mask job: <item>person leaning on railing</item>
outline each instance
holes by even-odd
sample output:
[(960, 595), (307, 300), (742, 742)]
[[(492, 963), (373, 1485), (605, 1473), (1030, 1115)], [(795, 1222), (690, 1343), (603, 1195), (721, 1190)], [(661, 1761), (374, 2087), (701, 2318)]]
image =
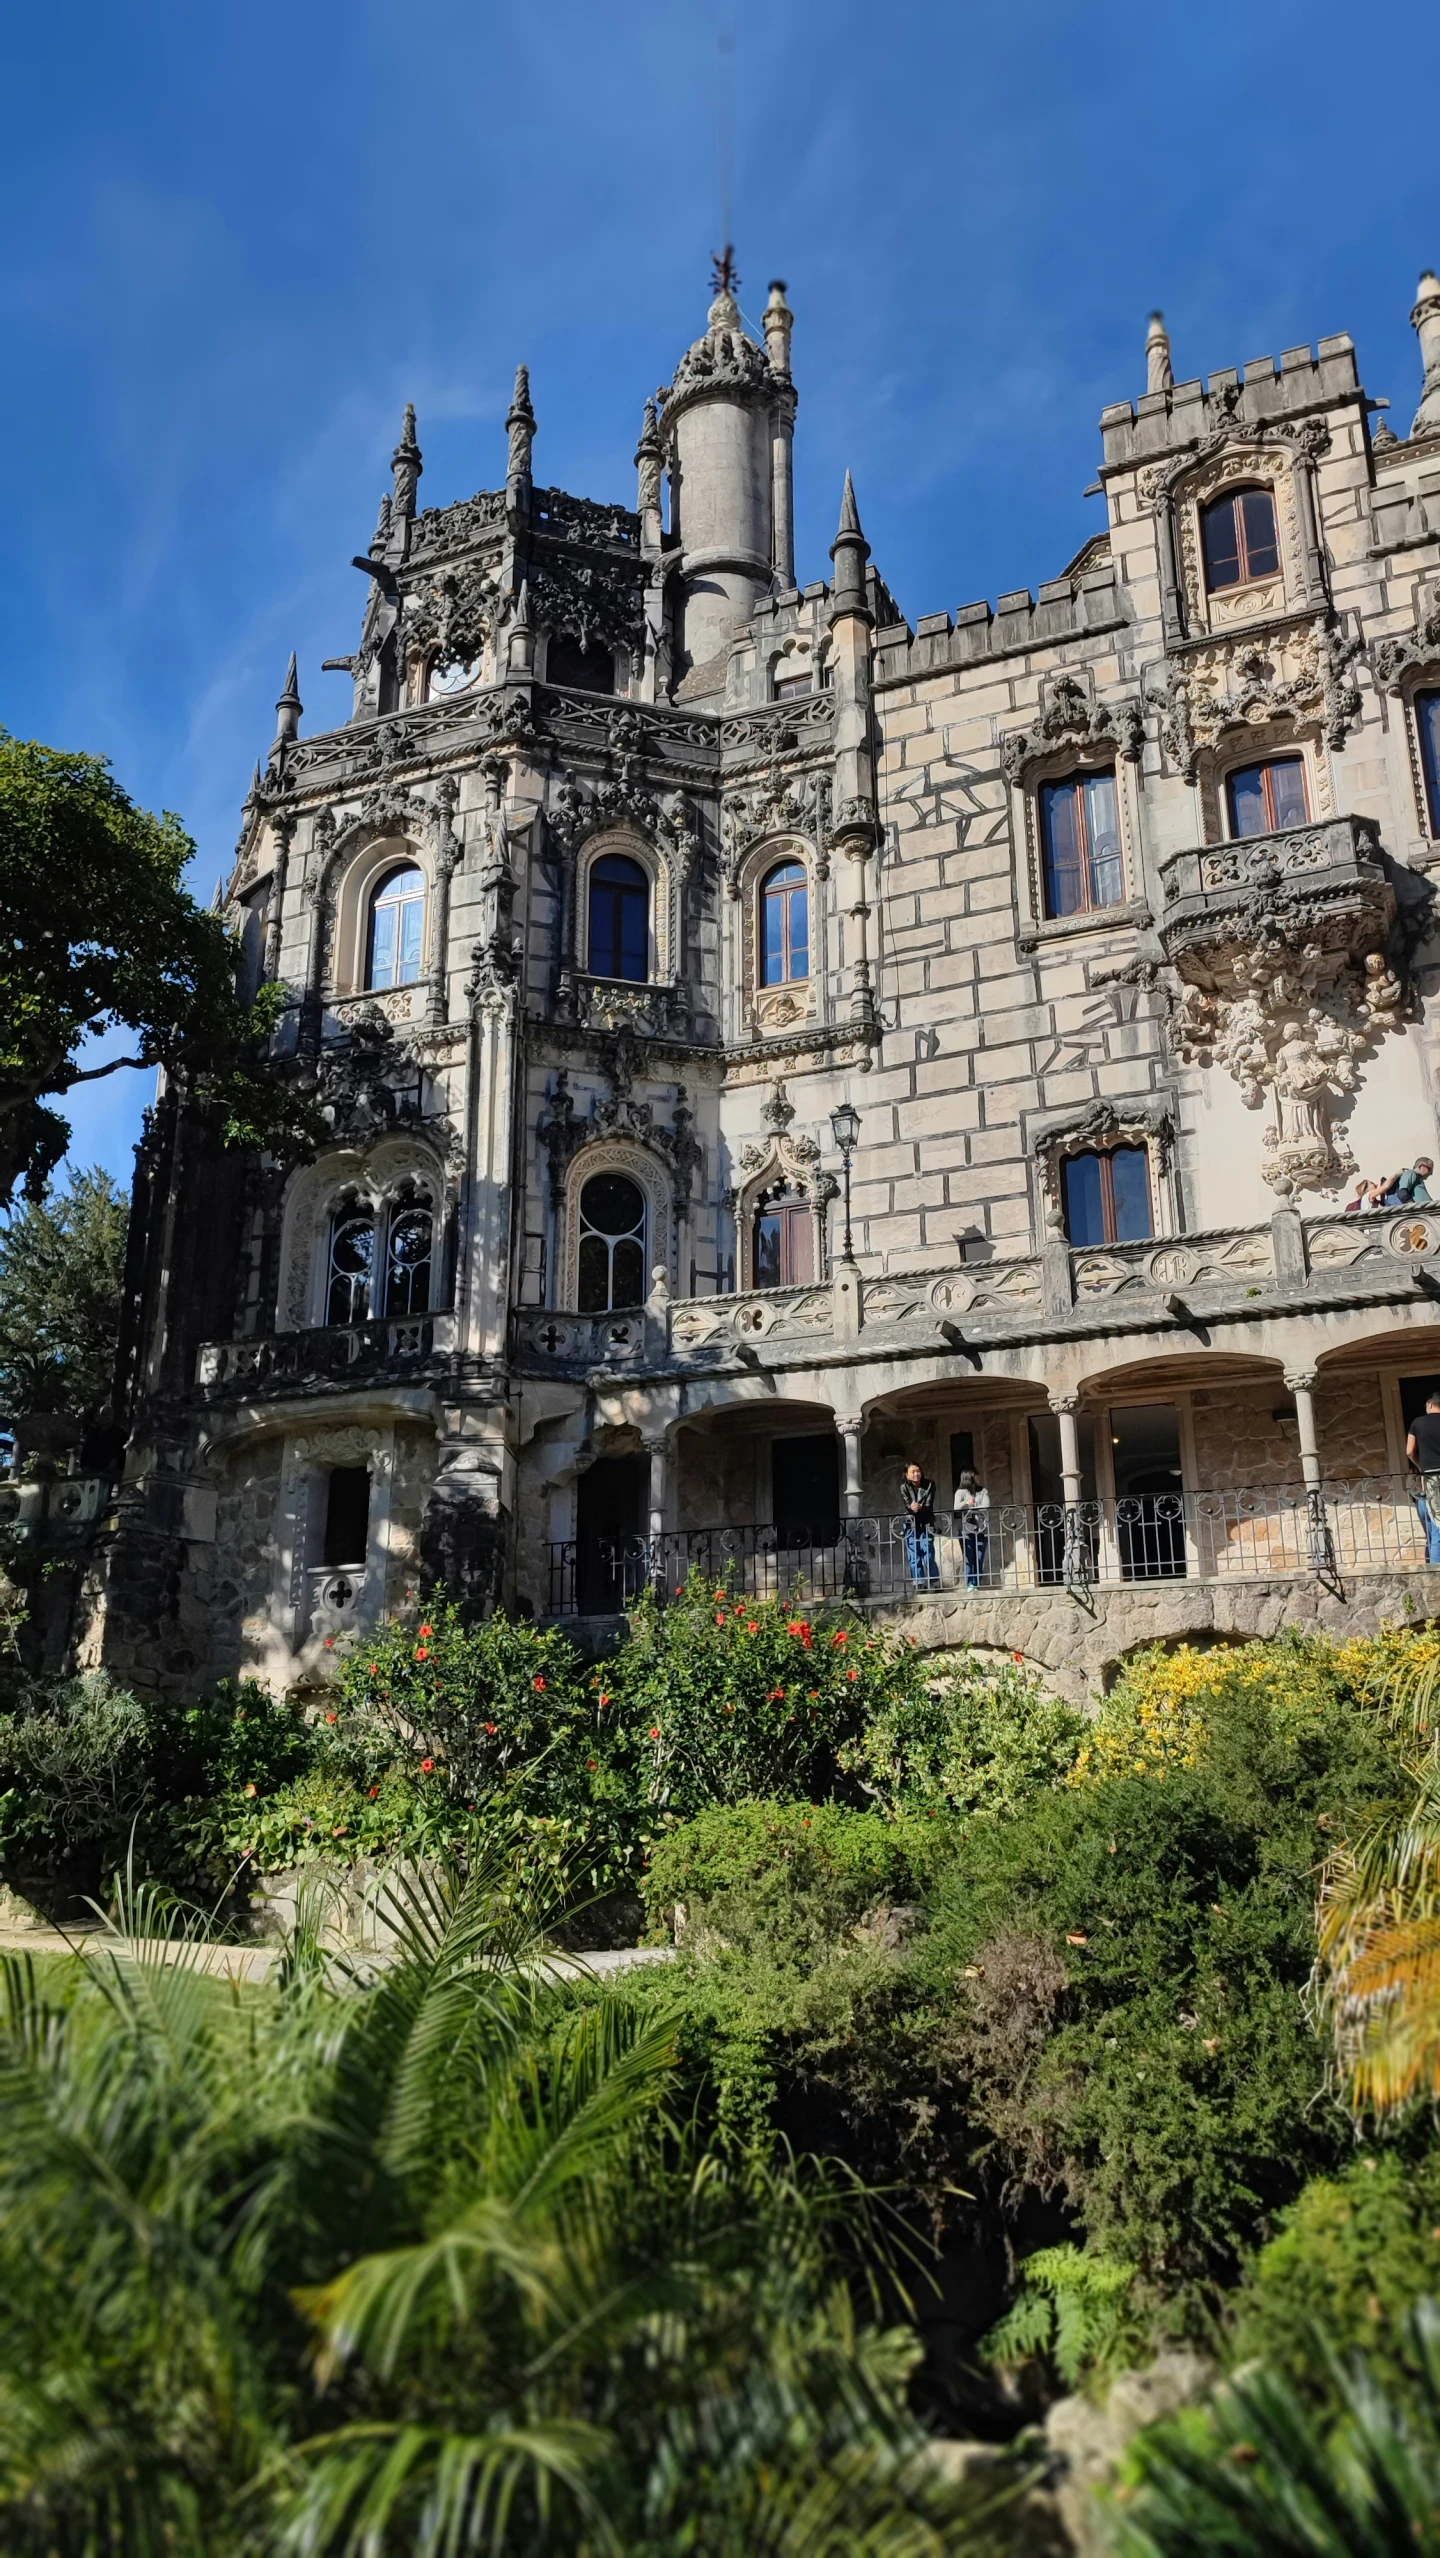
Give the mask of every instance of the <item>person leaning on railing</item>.
[(1440, 1392), (1432, 1392), (1427, 1398), (1425, 1411), (1412, 1423), (1406, 1442), (1406, 1457), (1421, 1477), (1422, 1489), (1415, 1506), (1425, 1528), (1428, 1566), (1440, 1566)]
[(1433, 1204), (1428, 1188), (1428, 1178), (1435, 1171), (1432, 1159), (1422, 1157), (1411, 1167), (1405, 1169), (1375, 1187), (1377, 1204), (1387, 1209), (1396, 1206), (1428, 1206)]
[(955, 1488), (955, 1526), (962, 1545), (967, 1589), (975, 1590), (982, 1586), (989, 1539), (989, 1493), (974, 1471), (964, 1471), (957, 1478)]
[(927, 1478), (918, 1462), (913, 1461), (906, 1466), (901, 1485), (901, 1496), (906, 1525), (906, 1545), (912, 1581), (917, 1589), (931, 1591), (941, 1587), (934, 1533), (936, 1489), (933, 1479)]

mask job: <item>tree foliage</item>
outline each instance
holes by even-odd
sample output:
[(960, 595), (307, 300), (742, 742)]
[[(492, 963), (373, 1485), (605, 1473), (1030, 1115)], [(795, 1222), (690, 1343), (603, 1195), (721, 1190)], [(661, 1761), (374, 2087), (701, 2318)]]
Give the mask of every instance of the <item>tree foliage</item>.
[[(273, 989), (254, 1005), (242, 1003), (236, 987), (237, 947), (218, 917), (201, 910), (181, 883), (195, 846), (174, 815), (155, 816), (134, 806), (101, 758), (56, 750), (0, 732), (0, 1203), (22, 1182), (27, 1198), (38, 1198), (69, 1140), (68, 1123), (49, 1103), (76, 1085), (132, 1064), (162, 1065), (185, 1076), (187, 1089), (231, 1141), (260, 1143), (313, 1133), (313, 1113), (305, 1098), (264, 1069), (257, 1046), (276, 1018)], [(99, 1066), (79, 1063), (86, 1037), (109, 1030), (127, 1034), (126, 1053)]]
[(65, 1412), (90, 1419), (102, 1408), (113, 1383), (129, 1209), (107, 1174), (98, 1169), (71, 1172), (63, 1191), (18, 1207), (0, 1232), (0, 1414), (12, 1421), (30, 1411)]

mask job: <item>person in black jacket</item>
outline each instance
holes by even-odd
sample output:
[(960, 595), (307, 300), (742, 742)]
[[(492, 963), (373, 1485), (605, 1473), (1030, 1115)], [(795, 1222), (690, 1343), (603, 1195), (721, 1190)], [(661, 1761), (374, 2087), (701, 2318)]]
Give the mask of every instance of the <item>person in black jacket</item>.
[(906, 1543), (912, 1581), (918, 1590), (935, 1590), (941, 1587), (934, 1533), (936, 1489), (933, 1480), (926, 1477), (919, 1463), (912, 1460), (902, 1476), (901, 1495), (906, 1524)]
[(1427, 1397), (1426, 1410), (1412, 1422), (1406, 1441), (1406, 1457), (1420, 1475), (1422, 1488), (1415, 1504), (1425, 1529), (1427, 1544), (1427, 1564), (1440, 1567), (1440, 1393), (1433, 1392)]

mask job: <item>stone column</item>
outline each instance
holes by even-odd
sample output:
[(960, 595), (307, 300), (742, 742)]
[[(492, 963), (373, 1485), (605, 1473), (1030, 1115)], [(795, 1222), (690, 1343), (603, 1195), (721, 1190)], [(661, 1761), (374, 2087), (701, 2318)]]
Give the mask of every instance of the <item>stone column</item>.
[(1316, 1370), (1285, 1371), (1285, 1385), (1295, 1398), (1302, 1472), (1307, 1492), (1319, 1491), (1322, 1480), (1322, 1469), (1317, 1436), (1313, 1391), (1316, 1381)]
[(1421, 402), (1411, 429), (1412, 436), (1440, 431), (1440, 281), (1428, 270), (1421, 278), (1417, 300), (1411, 314), (1411, 323), (1417, 332), (1424, 372)]
[(849, 1415), (836, 1412), (836, 1426), (842, 1437), (844, 1485), (843, 1494), (844, 1512), (847, 1519), (859, 1518), (862, 1508), (861, 1444), (863, 1428), (863, 1415)]
[(1082, 1496), (1082, 1476), (1077, 1423), (1078, 1395), (1072, 1395), (1050, 1396), (1050, 1408), (1058, 1417), (1059, 1426), (1063, 1496), (1067, 1510), (1078, 1506)]
[(648, 1530), (651, 1545), (652, 1569), (656, 1567), (660, 1542), (665, 1532), (668, 1485), (668, 1457), (666, 1441), (662, 1438), (647, 1442), (649, 1465)]

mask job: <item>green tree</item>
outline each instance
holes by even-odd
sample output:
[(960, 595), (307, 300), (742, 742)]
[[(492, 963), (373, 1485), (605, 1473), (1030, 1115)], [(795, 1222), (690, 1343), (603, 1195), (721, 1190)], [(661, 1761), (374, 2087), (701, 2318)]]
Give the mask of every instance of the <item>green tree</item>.
[[(185, 1077), (190, 1096), (211, 1108), (228, 1141), (265, 1143), (288, 1131), (313, 1135), (309, 1102), (263, 1067), (256, 1043), (274, 1021), (277, 999), (272, 989), (255, 1006), (242, 1003), (236, 985), (237, 948), (220, 918), (199, 908), (181, 883), (195, 846), (174, 815), (155, 816), (134, 806), (102, 759), (16, 739), (0, 729), (0, 1204), (22, 1183), (28, 1198), (37, 1198), (69, 1142), (69, 1125), (49, 1100), (127, 1065), (162, 1065)], [(116, 1031), (128, 1034), (124, 1053), (96, 1066), (78, 1062), (88, 1035)]]
[(65, 1189), (49, 1201), (31, 1202), (18, 1208), (0, 1234), (0, 1415), (13, 1421), (28, 1411), (66, 1411), (88, 1419), (105, 1403), (113, 1377), (128, 1218), (127, 1205), (107, 1174), (99, 1169), (71, 1172)]

